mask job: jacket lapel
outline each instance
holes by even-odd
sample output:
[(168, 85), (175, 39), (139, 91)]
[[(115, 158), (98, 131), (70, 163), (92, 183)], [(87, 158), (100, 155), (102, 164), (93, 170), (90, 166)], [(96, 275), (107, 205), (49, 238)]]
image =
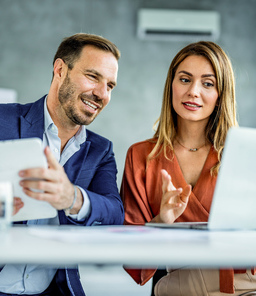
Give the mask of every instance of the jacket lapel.
[(45, 96), (39, 100), (32, 104), (30, 109), (28, 113), (24, 116), (20, 116), (20, 137), (23, 138), (39, 137), (39, 138), (43, 139), (44, 127), (44, 102)]
[(81, 171), (85, 166), (85, 164), (88, 153), (91, 143), (90, 141), (85, 141), (82, 145), (81, 143), (80, 149), (68, 160), (64, 166), (65, 171), (68, 176), (70, 181), (75, 184), (77, 179), (78, 179)]

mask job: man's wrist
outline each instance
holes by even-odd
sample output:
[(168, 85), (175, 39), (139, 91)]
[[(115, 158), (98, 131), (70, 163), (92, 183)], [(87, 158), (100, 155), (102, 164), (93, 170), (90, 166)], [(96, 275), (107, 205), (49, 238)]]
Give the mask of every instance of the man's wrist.
[(64, 211), (67, 217), (68, 216), (70, 215), (71, 208), (72, 210), (74, 206), (77, 199), (77, 187), (74, 185), (73, 184), (74, 190), (74, 198), (72, 203), (70, 207), (65, 209), (64, 210)]

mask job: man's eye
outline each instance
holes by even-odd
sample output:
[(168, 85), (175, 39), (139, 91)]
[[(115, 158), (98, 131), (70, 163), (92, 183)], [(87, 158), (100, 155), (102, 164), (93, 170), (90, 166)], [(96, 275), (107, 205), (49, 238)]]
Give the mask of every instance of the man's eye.
[(92, 74), (87, 74), (87, 78), (88, 76), (91, 80), (92, 79), (96, 80), (97, 78), (98, 77)]

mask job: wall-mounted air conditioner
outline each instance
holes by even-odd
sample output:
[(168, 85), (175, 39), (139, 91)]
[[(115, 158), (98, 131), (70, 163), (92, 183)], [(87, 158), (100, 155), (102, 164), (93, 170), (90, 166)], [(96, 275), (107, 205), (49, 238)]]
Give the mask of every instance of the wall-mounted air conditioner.
[(178, 41), (193, 40), (191, 41), (202, 40), (211, 40), (215, 41), (219, 37), (220, 31), (220, 17), (219, 13), (215, 11), (191, 10), (179, 10), (157, 9), (140, 9), (138, 12), (137, 34), (140, 39), (155, 40)]

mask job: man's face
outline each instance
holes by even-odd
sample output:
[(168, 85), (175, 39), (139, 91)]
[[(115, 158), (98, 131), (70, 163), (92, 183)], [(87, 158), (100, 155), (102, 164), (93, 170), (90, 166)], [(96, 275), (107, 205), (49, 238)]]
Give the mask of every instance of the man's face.
[(65, 78), (59, 89), (58, 97), (61, 107), (66, 115), (69, 122), (76, 125), (89, 125), (109, 102), (111, 97), (111, 92), (116, 84), (118, 67), (118, 63), (115, 57), (112, 53), (104, 51), (92, 46), (88, 45), (82, 51), (79, 59), (75, 62), (72, 70), (68, 70)]

